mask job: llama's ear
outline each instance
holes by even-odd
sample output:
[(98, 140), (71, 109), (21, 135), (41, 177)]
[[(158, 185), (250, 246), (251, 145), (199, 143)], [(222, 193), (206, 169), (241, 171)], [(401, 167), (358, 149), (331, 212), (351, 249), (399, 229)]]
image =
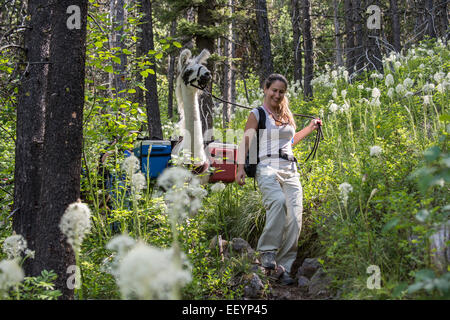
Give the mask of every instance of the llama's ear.
[(186, 64), (187, 61), (192, 55), (191, 51), (188, 49), (184, 49), (181, 53), (179, 57), (178, 64), (178, 71), (181, 72), (181, 71)]
[(200, 64), (206, 63), (211, 54), (210, 53), (207, 49), (203, 49), (199, 55), (195, 58), (196, 62)]

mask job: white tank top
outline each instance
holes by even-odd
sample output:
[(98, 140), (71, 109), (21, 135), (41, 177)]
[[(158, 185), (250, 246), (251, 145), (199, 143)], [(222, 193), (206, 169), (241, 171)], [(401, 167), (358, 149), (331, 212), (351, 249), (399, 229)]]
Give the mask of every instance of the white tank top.
[[(274, 119), (270, 117), (264, 106), (263, 109), (266, 115), (266, 128), (260, 136), (259, 147), (259, 154), (260, 161), (258, 166), (269, 166), (279, 169), (296, 171), (297, 169), (296, 163), (276, 156), (267, 157), (268, 154), (277, 155), (279, 154), (279, 148), (288, 155), (293, 155), (292, 146), (293, 138), (295, 134), (294, 126), (288, 125), (277, 126)], [(253, 108), (251, 112), (255, 115), (257, 121), (259, 122), (259, 112), (257, 108)]]

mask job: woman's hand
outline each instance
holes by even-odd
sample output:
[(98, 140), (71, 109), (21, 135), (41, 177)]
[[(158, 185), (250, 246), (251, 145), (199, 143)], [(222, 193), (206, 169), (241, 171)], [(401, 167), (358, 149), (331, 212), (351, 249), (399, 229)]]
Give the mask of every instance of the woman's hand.
[(309, 127), (311, 128), (311, 131), (317, 130), (322, 124), (322, 120), (321, 120), (318, 118), (311, 120), (310, 125), (309, 123)]
[(235, 180), (236, 183), (241, 186), (245, 184), (245, 180), (246, 174), (244, 169), (243, 168), (239, 168), (236, 175)]

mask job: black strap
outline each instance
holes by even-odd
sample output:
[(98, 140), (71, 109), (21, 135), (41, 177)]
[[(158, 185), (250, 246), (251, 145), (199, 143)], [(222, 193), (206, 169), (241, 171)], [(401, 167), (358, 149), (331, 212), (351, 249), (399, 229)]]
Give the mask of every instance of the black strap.
[(259, 139), (260, 129), (266, 129), (266, 115), (264, 110), (261, 106), (257, 108), (257, 109), (259, 113), (259, 118), (257, 132), (256, 131), (257, 139), (257, 165), (260, 161), (259, 154)]

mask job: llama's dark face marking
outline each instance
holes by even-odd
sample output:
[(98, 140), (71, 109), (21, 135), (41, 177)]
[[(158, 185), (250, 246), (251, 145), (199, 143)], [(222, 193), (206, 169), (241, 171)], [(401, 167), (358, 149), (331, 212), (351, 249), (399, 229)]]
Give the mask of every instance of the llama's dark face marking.
[(191, 57), (191, 53), (189, 49), (186, 49), (181, 52), (178, 64), (178, 71), (184, 84), (186, 85), (192, 85), (204, 88), (211, 79), (211, 73), (204, 64), (210, 55), (209, 51), (205, 49), (196, 57)]
[(187, 66), (182, 74), (182, 78), (185, 85), (193, 84), (194, 85), (201, 87), (205, 87), (211, 79), (211, 74), (210, 72), (204, 65), (193, 62), (195, 61), (190, 61), (192, 62)]

